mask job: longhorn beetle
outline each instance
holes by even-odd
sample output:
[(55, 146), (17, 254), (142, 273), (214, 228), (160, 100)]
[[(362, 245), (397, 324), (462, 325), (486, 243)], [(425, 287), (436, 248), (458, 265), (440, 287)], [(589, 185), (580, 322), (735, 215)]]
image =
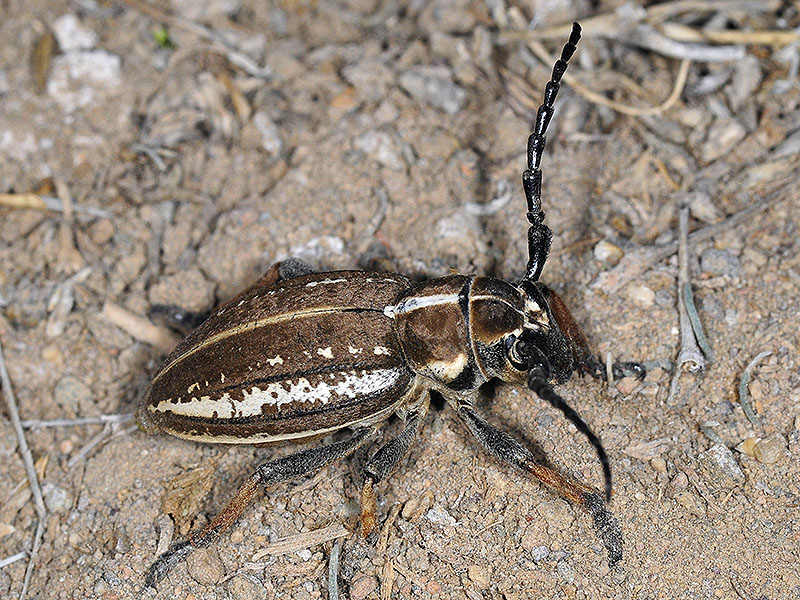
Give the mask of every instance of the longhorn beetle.
[[(195, 548), (208, 546), (222, 531), (235, 522), (261, 486), (266, 487), (317, 471), (366, 444), (381, 423), (395, 413), (405, 422), (401, 434), (381, 446), (365, 463), (361, 496), (361, 530), (366, 537), (376, 528), (376, 485), (393, 471), (417, 438), (429, 406), (429, 390), (440, 392), (478, 442), (499, 460), (525, 470), (569, 500), (588, 511), (614, 565), (622, 558), (622, 535), (617, 521), (606, 508), (612, 491), (610, 463), (598, 437), (551, 385), (565, 382), (575, 370), (600, 378), (602, 369), (561, 298), (539, 280), (553, 237), (541, 208), (542, 156), (561, 78), (581, 36), (576, 22), (551, 75), (527, 145), (527, 168), (521, 177), (527, 204), (529, 258), (525, 275), (517, 286), (494, 278), (456, 274), (419, 283), (395, 273), (352, 271), (317, 273), (293, 258), (275, 265), (252, 287), (218, 309), (175, 348), (156, 375), (136, 417), (147, 432), (162, 431), (186, 439), (215, 443), (258, 443), (308, 438), (348, 428), (351, 437), (260, 464), (222, 511), (202, 529), (173, 544), (153, 563), (146, 576), (146, 585), (153, 586)], [(532, 453), (507, 433), (488, 423), (474, 408), (479, 388), (491, 378), (524, 385), (561, 411), (586, 436), (598, 454), (605, 478), (605, 494), (537, 463)], [(618, 374), (630, 369), (642, 377), (645, 371), (636, 362), (615, 365)]]

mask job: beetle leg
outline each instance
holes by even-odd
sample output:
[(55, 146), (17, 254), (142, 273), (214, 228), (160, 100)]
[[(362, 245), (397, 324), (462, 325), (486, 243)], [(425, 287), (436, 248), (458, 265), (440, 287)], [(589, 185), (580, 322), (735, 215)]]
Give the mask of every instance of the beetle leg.
[(360, 498), (361, 508), (361, 524), (362, 534), (364, 538), (368, 537), (376, 527), (376, 514), (377, 502), (374, 485), (379, 483), (392, 473), (399, 463), (407, 454), (411, 446), (417, 438), (423, 421), (427, 413), (430, 401), (428, 390), (423, 393), (423, 401), (406, 419), (404, 430), (395, 438), (384, 444), (369, 460), (364, 466), (364, 480)]
[[(576, 369), (582, 374), (586, 373), (597, 379), (604, 379), (606, 375), (605, 367), (592, 352), (582, 331), (564, 302), (556, 292), (545, 286), (541, 286), (546, 292), (552, 314), (559, 328), (567, 339), (573, 355)], [(642, 380), (646, 374), (646, 369), (638, 362), (617, 362), (612, 366), (614, 378), (619, 379), (627, 375), (632, 375)]]
[(530, 473), (543, 483), (557, 492), (567, 499), (583, 508), (592, 516), (595, 527), (608, 552), (610, 567), (622, 559), (622, 536), (618, 522), (610, 513), (600, 492), (537, 463), (532, 453), (507, 433), (494, 427), (476, 413), (470, 404), (463, 404), (458, 407), (458, 413), (470, 431), (487, 451), (503, 462), (516, 466)]
[(261, 485), (265, 487), (313, 473), (336, 461), (349, 455), (365, 442), (375, 428), (364, 428), (355, 432), (350, 438), (324, 446), (306, 450), (261, 464), (240, 488), (222, 511), (204, 529), (189, 535), (189, 539), (175, 542), (152, 564), (145, 578), (145, 586), (154, 587), (177, 563), (182, 561), (196, 548), (207, 547), (223, 531), (235, 522), (253, 498)]

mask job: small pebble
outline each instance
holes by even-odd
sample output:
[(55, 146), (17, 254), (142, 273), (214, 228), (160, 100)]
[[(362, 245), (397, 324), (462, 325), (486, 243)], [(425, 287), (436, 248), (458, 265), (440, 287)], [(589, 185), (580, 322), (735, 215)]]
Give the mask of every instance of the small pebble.
[(763, 464), (773, 464), (777, 462), (783, 457), (786, 447), (786, 442), (783, 436), (779, 433), (774, 433), (766, 438), (762, 439), (755, 443), (754, 450), (754, 458)]
[(238, 543), (242, 542), (244, 538), (244, 533), (241, 529), (237, 529), (232, 533), (230, 537), (230, 541), (235, 544)]
[(654, 457), (650, 462), (653, 469), (658, 472), (663, 474), (666, 473), (667, 469), (666, 461), (660, 457)]
[(540, 562), (546, 558), (550, 555), (550, 549), (546, 546), (543, 545), (534, 547), (531, 551), (531, 555), (532, 559), (536, 562)]
[(722, 250), (713, 248), (709, 248), (702, 252), (700, 260), (701, 269), (705, 272), (713, 276), (725, 276), (734, 277), (738, 276), (741, 268), (741, 264), (738, 258), (726, 250)]
[(757, 437), (751, 437), (744, 440), (734, 448), (739, 452), (748, 456), (753, 457), (755, 456), (755, 448), (756, 444), (761, 440)]
[(438, 505), (436, 505), (426, 512), (426, 518), (430, 521), (434, 523), (452, 526), (458, 525), (456, 519), (451, 516), (445, 509)]
[(565, 561), (559, 561), (556, 568), (563, 582), (568, 583), (568, 584), (573, 582), (575, 577), (574, 569), (572, 568), (570, 564)]
[(729, 490), (744, 482), (745, 477), (732, 452), (723, 444), (716, 443), (708, 450), (698, 456), (698, 469), (704, 476), (709, 487), (715, 489)]
[(687, 491), (682, 491), (675, 494), (675, 499), (678, 504), (682, 506), (690, 513), (696, 516), (704, 516), (706, 511), (704, 506), (698, 497)]
[(444, 111), (449, 114), (453, 115), (459, 112), (466, 98), (466, 92), (452, 81), (452, 75), (449, 69), (443, 66), (419, 66), (404, 72), (399, 79), (400, 85), (413, 97), (418, 101), (429, 104)]
[(627, 396), (631, 394), (636, 388), (639, 384), (638, 378), (632, 377), (628, 377), (626, 376), (616, 382), (615, 387), (623, 396)]
[(606, 240), (602, 240), (596, 244), (593, 251), (596, 259), (602, 262), (605, 262), (611, 265), (615, 265), (623, 258), (624, 254), (623, 250), (618, 246)]
[(655, 299), (655, 292), (647, 286), (642, 285), (640, 286), (634, 286), (628, 289), (628, 297), (637, 305), (643, 308), (649, 308), (653, 306)]
[(677, 474), (673, 478), (670, 482), (671, 487), (676, 490), (685, 490), (688, 485), (688, 478), (686, 474), (682, 471)]
[(378, 586), (378, 582), (375, 576), (370, 575), (368, 576), (353, 576), (356, 577), (350, 587), (350, 600), (362, 600), (368, 597)]
[(701, 148), (701, 153), (703, 161), (710, 162), (724, 155), (735, 147), (745, 136), (747, 132), (745, 127), (735, 119), (731, 118), (717, 120), (709, 129), (708, 138)]
[(44, 502), (49, 512), (54, 513), (65, 513), (71, 507), (71, 501), (69, 493), (64, 489), (55, 485), (46, 482), (41, 485)]
[(262, 583), (253, 576), (248, 574), (238, 574), (231, 579), (227, 584), (227, 588), (233, 600), (266, 600), (266, 591)]
[(93, 402), (92, 393), (89, 387), (80, 380), (72, 376), (66, 376), (61, 378), (55, 386), (54, 397), (56, 404), (66, 409), (68, 415), (87, 414), (93, 407)]
[(269, 155), (279, 155), (283, 147), (283, 142), (280, 136), (279, 130), (275, 124), (265, 112), (258, 112), (253, 115), (252, 122), (261, 136), (261, 146)]
[(224, 575), (224, 567), (220, 558), (214, 549), (204, 548), (200, 548), (189, 554), (186, 561), (188, 573), (198, 584), (209, 586), (215, 585)]
[(469, 579), (480, 589), (487, 589), (489, 586), (491, 577), (490, 572), (487, 568), (477, 565), (470, 565), (467, 569)]

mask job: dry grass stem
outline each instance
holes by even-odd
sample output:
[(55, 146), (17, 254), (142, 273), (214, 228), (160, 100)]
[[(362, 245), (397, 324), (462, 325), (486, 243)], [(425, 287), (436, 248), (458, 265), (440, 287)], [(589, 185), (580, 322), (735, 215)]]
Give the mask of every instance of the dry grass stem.
[[(639, 248), (631, 252), (626, 253), (617, 265), (610, 270), (600, 273), (591, 286), (610, 294), (616, 292), (629, 282), (641, 276), (657, 263), (673, 255), (678, 249), (678, 242), (674, 241), (664, 244)], [(693, 244), (713, 237), (725, 231), (745, 222), (753, 216), (776, 203), (796, 197), (796, 194), (788, 184), (784, 184), (762, 200), (728, 217), (723, 221), (692, 232), (688, 237), (689, 243)], [(784, 193), (788, 188), (792, 192), (788, 194)]]
[[(47, 211), (66, 212), (66, 208), (61, 200), (56, 197), (31, 193), (0, 193), (0, 206), (21, 209), (30, 209)], [(101, 218), (111, 218), (112, 214), (107, 211), (93, 207), (79, 204), (72, 204), (70, 208), (75, 214)]]
[(321, 544), (329, 541), (348, 536), (351, 533), (341, 523), (337, 523), (309, 532), (301, 533), (278, 541), (270, 544), (253, 555), (251, 561), (258, 561), (268, 556), (285, 554)]
[(19, 599), (24, 600), (41, 543), (45, 528), (47, 513), (44, 503), (31, 451), (26, 440), (20, 418), (16, 400), (8, 374), (1, 343), (0, 346), (0, 381), (7, 404), (9, 416), (18, 441), (20, 454), (23, 460), (31, 491), (37, 516), (37, 524), (29, 560)]
[(339, 563), (341, 548), (341, 539), (337, 539), (332, 548), (329, 559), (328, 570), (328, 591), (330, 600), (338, 600), (339, 596), (339, 586), (338, 581)]
[[(648, 107), (636, 107), (617, 102), (591, 90), (579, 82), (573, 74), (565, 73), (562, 79), (578, 93), (589, 101), (612, 109), (630, 116), (646, 116), (659, 115), (670, 109), (679, 99), (687, 80), (691, 60), (686, 59), (681, 62), (672, 91), (668, 98), (660, 105)], [(541, 43), (534, 41), (528, 44), (528, 48), (541, 60), (550, 65), (554, 60)]]
[(132, 413), (120, 413), (122, 414), (102, 415), (91, 417), (85, 417), (70, 419), (40, 420), (36, 419), (21, 421), (22, 426), (27, 429), (80, 426), (101, 424), (126, 422), (134, 419), (135, 415)]
[(772, 354), (772, 351), (763, 351), (758, 354), (747, 366), (744, 370), (739, 385), (739, 399), (740, 405), (749, 421), (755, 426), (760, 426), (760, 421), (750, 403), (748, 393), (748, 386), (751, 374), (760, 361)]

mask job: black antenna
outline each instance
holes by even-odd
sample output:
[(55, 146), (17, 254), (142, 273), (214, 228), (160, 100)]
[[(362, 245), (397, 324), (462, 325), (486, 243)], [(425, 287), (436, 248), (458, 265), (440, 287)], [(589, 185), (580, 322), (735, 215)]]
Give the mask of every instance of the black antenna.
[(527, 218), (530, 224), (528, 235), (529, 258), (525, 279), (537, 282), (549, 254), (552, 236), (552, 232), (544, 222), (545, 215), (541, 208), (542, 172), (540, 166), (546, 143), (546, 131), (554, 112), (554, 103), (560, 87), (560, 82), (567, 68), (568, 62), (574, 53), (581, 36), (581, 27), (576, 21), (573, 25), (569, 40), (562, 49), (561, 57), (555, 63), (550, 80), (546, 86), (542, 105), (538, 109), (533, 133), (529, 136), (527, 146), (527, 169), (523, 172), (522, 181), (527, 203)]

